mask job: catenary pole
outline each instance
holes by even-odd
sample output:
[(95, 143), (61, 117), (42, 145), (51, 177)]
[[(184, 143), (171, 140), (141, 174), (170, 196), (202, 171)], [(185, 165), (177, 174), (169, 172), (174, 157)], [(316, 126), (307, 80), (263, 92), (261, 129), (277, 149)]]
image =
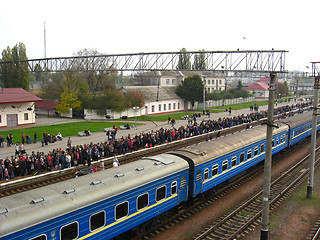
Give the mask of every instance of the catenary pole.
[(274, 101), (276, 86), (275, 82), (276, 74), (271, 72), (270, 74), (269, 95), (268, 106), (267, 127), (266, 146), (266, 150), (264, 168), (264, 178), (263, 191), (262, 208), (261, 231), (261, 240), (267, 240), (269, 233), (268, 229), (269, 223), (269, 203), (270, 191), (271, 171), (272, 149), (272, 143), (273, 129), (274, 125), (273, 123)]
[(312, 198), (312, 191), (314, 179), (314, 166), (315, 158), (316, 140), (317, 124), (317, 120), (318, 100), (319, 96), (318, 98), (319, 92), (318, 94), (319, 88), (319, 76), (315, 76), (314, 89), (314, 99), (313, 118), (312, 126), (311, 143), (310, 163), (310, 165), (309, 176), (307, 190), (307, 197), (308, 199)]

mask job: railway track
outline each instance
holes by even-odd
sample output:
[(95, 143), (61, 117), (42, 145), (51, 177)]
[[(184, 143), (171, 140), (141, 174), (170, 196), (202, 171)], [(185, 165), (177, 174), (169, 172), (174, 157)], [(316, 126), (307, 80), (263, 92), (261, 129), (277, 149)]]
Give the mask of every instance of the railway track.
[[(243, 204), (230, 213), (224, 216), (218, 221), (198, 235), (195, 239), (197, 240), (204, 239), (235, 239), (244, 236), (249, 231), (253, 229), (260, 224), (260, 218), (262, 210), (262, 191), (260, 191)], [(308, 155), (295, 165), (271, 183), (270, 212), (277, 208), (280, 203), (301, 183), (308, 177), (308, 162), (305, 161), (310, 157)], [(315, 165), (318, 166), (320, 161), (318, 158)]]

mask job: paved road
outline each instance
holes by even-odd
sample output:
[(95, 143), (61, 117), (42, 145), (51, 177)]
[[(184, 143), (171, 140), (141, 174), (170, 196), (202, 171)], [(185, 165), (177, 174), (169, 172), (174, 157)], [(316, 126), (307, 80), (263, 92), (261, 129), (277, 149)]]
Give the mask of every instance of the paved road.
[[(136, 127), (138, 128), (132, 128), (129, 130), (119, 130), (117, 135), (117, 139), (123, 136), (127, 136), (129, 134), (133, 136), (138, 133), (143, 132), (160, 129), (161, 127), (166, 128), (171, 128), (171, 125), (166, 122), (154, 122), (146, 121), (144, 122), (138, 122), (143, 124)], [(33, 150), (35, 152), (44, 152), (45, 154), (52, 150), (57, 148), (66, 149), (67, 145), (67, 137), (65, 137), (61, 140), (41, 147), (41, 142), (29, 144), (25, 144), (26, 153), (31, 154)], [(97, 143), (105, 141), (107, 138), (105, 132), (95, 132), (90, 136), (81, 137), (77, 136), (71, 136), (72, 145), (77, 145), (91, 143)], [(83, 120), (76, 119), (54, 118), (36, 118), (36, 124), (32, 125), (32, 127), (39, 126), (45, 126), (57, 124), (67, 123), (79, 121), (85, 121)], [(0, 148), (0, 159), (5, 159), (6, 157), (10, 157), (14, 155), (15, 149), (13, 145), (8, 148), (5, 144), (5, 148)], [(216, 119), (230, 116), (228, 112), (222, 112), (220, 113), (211, 113), (210, 119)], [(251, 111), (248, 109), (243, 109), (239, 110), (233, 110), (231, 116), (237, 115), (242, 113), (246, 114)], [(177, 119), (175, 127), (179, 127), (182, 125), (187, 126), (187, 120)], [(204, 119), (209, 119), (206, 115), (201, 117), (196, 121), (200, 122)], [(267, 110), (267, 106), (263, 106), (258, 110), (265, 111)], [(283, 106), (287, 105), (287, 103), (282, 103), (277, 106)], [(26, 128), (31, 126), (22, 126), (18, 128)], [(16, 139), (21, 136), (16, 136), (15, 135)]]

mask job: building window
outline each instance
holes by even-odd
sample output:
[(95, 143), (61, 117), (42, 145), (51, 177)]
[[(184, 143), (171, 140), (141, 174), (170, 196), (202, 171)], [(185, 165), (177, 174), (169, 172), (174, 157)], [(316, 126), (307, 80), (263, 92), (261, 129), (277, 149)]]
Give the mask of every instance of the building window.
[(76, 222), (74, 222), (70, 224), (62, 227), (60, 231), (61, 235), (61, 240), (63, 240), (76, 239), (78, 236), (78, 223)]
[(180, 109), (180, 103), (178, 103), (178, 109)]
[(171, 104), (169, 102), (168, 106), (168, 110), (171, 110)]
[(172, 85), (175, 85), (176, 79), (172, 79)]
[[(176, 109), (176, 103), (173, 103), (173, 110), (175, 110)], [(0, 122), (1, 122), (1, 118), (0, 118)], [(2, 117), (0, 116), (0, 117)]]
[(170, 83), (170, 79), (166, 79), (166, 85), (169, 85)]
[(158, 106), (158, 110), (160, 113), (161, 109), (161, 104), (159, 104)]
[(212, 86), (214, 84), (214, 80), (212, 80)]
[(210, 81), (209, 79), (207, 84), (210, 85)]
[(155, 111), (154, 106), (153, 104), (151, 107), (151, 111), (154, 112)]
[(207, 91), (208, 92), (210, 93), (210, 88), (208, 88)]
[(206, 85), (206, 80), (203, 80), (203, 84)]
[(90, 231), (93, 231), (104, 226), (105, 225), (106, 213), (104, 211), (91, 215), (90, 220)]
[(221, 84), (221, 82), (223, 81), (219, 80), (219, 84)]
[(166, 104), (164, 104), (164, 111), (166, 111)]
[(24, 113), (24, 120), (28, 120), (28, 113)]
[(148, 206), (149, 202), (149, 197), (148, 193), (146, 193), (144, 194), (139, 196), (137, 200), (137, 210), (143, 209), (144, 208)]

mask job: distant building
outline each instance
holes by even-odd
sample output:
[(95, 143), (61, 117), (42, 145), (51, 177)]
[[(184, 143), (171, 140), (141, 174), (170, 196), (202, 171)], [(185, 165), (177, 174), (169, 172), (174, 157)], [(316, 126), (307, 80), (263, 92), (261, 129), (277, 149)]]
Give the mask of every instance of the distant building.
[(43, 101), (41, 102), (36, 102), (35, 105), (35, 109), (37, 116), (45, 116), (50, 117), (55, 116), (59, 116), (59, 112), (56, 109), (56, 108), (58, 105), (59, 104), (55, 102)]
[(244, 89), (249, 91), (253, 93), (256, 98), (268, 98), (269, 94), (269, 85), (267, 83), (263, 82), (258, 82), (245, 88)]
[(172, 87), (176, 87), (181, 84), (184, 79), (189, 76), (196, 74), (200, 75), (203, 79), (207, 92), (220, 91), (224, 91), (225, 87), (225, 76), (221, 73), (216, 73), (208, 71), (182, 71), (184, 70), (178, 71), (156, 71), (144, 72), (134, 75), (133, 81), (135, 86), (149, 86)]
[(149, 115), (163, 113), (175, 112), (180, 111), (187, 110), (189, 106), (188, 103), (176, 95), (175, 91), (176, 87), (150, 86), (127, 86), (123, 87), (121, 91), (125, 93), (129, 91), (140, 93), (144, 96), (145, 102), (144, 107), (139, 110), (140, 115)]
[(35, 103), (43, 100), (36, 96), (21, 88), (0, 88), (0, 127), (11, 127), (23, 125), (34, 124), (35, 122)]

